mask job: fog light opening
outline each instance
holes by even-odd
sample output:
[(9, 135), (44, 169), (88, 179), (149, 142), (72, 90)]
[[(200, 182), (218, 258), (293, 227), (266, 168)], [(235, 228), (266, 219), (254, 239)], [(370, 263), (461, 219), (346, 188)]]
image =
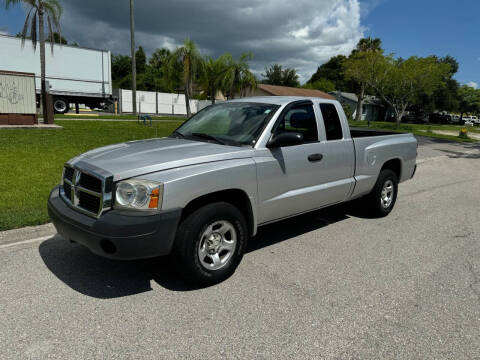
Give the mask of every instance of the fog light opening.
[(113, 254), (117, 251), (116, 247), (111, 241), (107, 239), (103, 239), (100, 244), (103, 251), (107, 254)]

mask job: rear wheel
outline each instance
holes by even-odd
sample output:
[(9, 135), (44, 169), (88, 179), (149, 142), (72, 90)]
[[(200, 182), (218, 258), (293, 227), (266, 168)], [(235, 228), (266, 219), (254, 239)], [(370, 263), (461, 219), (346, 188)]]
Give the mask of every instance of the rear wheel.
[(372, 215), (379, 217), (386, 217), (393, 209), (396, 201), (398, 189), (398, 179), (396, 173), (389, 169), (382, 170), (372, 191), (365, 199)]
[(244, 254), (248, 236), (245, 218), (238, 208), (228, 203), (220, 202), (206, 205), (198, 209), (186, 217), (181, 223), (178, 230), (173, 255), (179, 272), (188, 282), (203, 285), (211, 285), (223, 281), (232, 275), (239, 264)]
[(54, 109), (55, 113), (60, 114), (64, 114), (68, 112), (69, 110), (69, 103), (66, 99), (62, 98), (55, 98), (54, 101)]

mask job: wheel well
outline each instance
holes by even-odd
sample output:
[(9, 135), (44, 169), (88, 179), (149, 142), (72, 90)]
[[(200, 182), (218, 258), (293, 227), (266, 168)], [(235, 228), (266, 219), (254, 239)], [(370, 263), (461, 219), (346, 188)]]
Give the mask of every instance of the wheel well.
[(205, 205), (216, 202), (227, 202), (238, 208), (244, 215), (248, 226), (249, 234), (253, 234), (254, 221), (253, 214), (253, 210), (248, 195), (243, 190), (237, 189), (229, 189), (204, 195), (191, 201), (182, 211), (182, 220), (196, 210)]
[(396, 175), (399, 181), (401, 177), (402, 164), (400, 159), (393, 159), (388, 161), (383, 165), (383, 166), (381, 170), (388, 169), (392, 170)]

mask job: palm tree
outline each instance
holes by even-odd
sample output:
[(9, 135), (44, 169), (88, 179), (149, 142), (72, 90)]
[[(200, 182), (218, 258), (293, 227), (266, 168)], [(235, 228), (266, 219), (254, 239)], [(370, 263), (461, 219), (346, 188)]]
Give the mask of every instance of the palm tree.
[(229, 92), (229, 98), (234, 99), (237, 92), (241, 97), (245, 96), (247, 88), (255, 88), (257, 83), (256, 78), (249, 68), (248, 61), (253, 58), (253, 54), (248, 52), (249, 53), (243, 53), (237, 61), (230, 55), (227, 55), (227, 70), (224, 77), (223, 85)]
[[(41, 79), (41, 100), (43, 111), (43, 115), (45, 122), (47, 119), (46, 92), (45, 47), (45, 19), (46, 17), (48, 28), (48, 39), (50, 42), (52, 53), (55, 37), (54, 27), (61, 39), (60, 26), (60, 18), (62, 14), (62, 8), (58, 0), (4, 0), (6, 10), (11, 6), (23, 3), (29, 7), (21, 35), (23, 47), (28, 36), (26, 35), (30, 29), (30, 37), (35, 52), (37, 45), (37, 38), (40, 45)], [(38, 20), (38, 30), (37, 27), (37, 18)]]
[(224, 54), (216, 59), (211, 58), (213, 57), (206, 57), (205, 62), (205, 66), (203, 74), (201, 83), (203, 88), (211, 99), (213, 105), (215, 104), (216, 96), (219, 90), (223, 90), (224, 84), (225, 75), (228, 70), (228, 62), (231, 56), (230, 54)]
[(183, 46), (177, 48), (170, 56), (167, 62), (167, 68), (170, 75), (175, 77), (175, 74), (178, 70), (180, 65), (182, 70), (184, 91), (187, 111), (187, 117), (191, 116), (190, 102), (189, 102), (194, 82), (202, 75), (204, 68), (204, 61), (199, 52), (195, 43), (189, 39), (185, 39)]
[[(356, 47), (352, 52), (352, 56), (362, 56), (362, 54), (370, 52), (383, 51), (381, 47), (382, 44), (381, 39), (368, 37), (369, 38), (361, 38)], [(366, 88), (366, 84), (362, 82), (359, 87), (359, 90), (357, 96), (358, 99), (357, 104), (356, 114), (355, 121), (361, 121), (362, 117), (363, 109), (363, 105), (365, 94)]]

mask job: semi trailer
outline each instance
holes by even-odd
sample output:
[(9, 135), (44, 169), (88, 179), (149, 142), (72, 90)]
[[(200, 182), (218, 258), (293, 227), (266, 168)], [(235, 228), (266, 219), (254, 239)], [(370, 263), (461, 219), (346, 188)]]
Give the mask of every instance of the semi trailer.
[[(71, 103), (83, 104), (92, 109), (101, 109), (111, 104), (112, 100), (111, 59), (111, 52), (106, 50), (100, 50), (74, 46), (55, 44), (52, 52), (50, 48), (50, 43), (47, 43), (46, 59), (46, 79), (49, 93), (53, 96), (54, 109), (56, 113), (65, 113), (69, 111)], [(34, 50), (30, 40), (26, 40), (24, 47), (20, 38), (6, 35), (0, 35), (0, 71), (5, 71), (27, 73), (35, 73), (36, 82), (37, 103), (39, 104), (41, 88), (40, 55), (39, 46)]]

